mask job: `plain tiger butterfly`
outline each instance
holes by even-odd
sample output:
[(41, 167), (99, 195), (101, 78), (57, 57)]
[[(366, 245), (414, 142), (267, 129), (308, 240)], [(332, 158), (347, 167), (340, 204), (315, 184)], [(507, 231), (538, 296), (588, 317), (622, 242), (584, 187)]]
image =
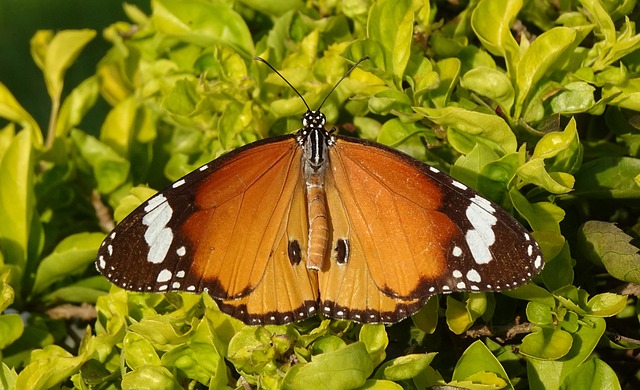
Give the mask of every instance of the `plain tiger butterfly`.
[[(97, 269), (114, 284), (129, 290), (145, 292), (183, 291), (197, 293), (206, 292), (216, 300), (221, 310), (249, 324), (280, 324), (301, 320), (319, 313), (329, 317), (367, 323), (394, 323), (419, 310), (430, 295), (458, 291), (492, 291), (514, 288), (531, 280), (543, 267), (542, 251), (529, 232), (506, 211), (448, 175), (401, 152), (374, 142), (341, 136), (325, 129), (325, 117), (320, 111), (324, 100), (316, 111), (309, 109), (302, 117), (302, 129), (295, 134), (264, 139), (234, 150), (186, 175), (139, 206), (110, 232), (97, 253)], [(256, 57), (270, 67), (303, 99), (300, 93), (267, 62)], [(345, 78), (364, 58), (354, 65), (337, 84)]]

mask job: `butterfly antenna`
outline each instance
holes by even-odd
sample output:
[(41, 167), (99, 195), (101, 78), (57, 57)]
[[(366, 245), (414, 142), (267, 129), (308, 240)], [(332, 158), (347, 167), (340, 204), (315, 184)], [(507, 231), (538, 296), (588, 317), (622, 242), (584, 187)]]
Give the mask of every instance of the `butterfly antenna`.
[(317, 111), (319, 111), (329, 97), (341, 82), (347, 77), (348, 77), (351, 72), (362, 62), (370, 58), (368, 56), (364, 56), (353, 65), (342, 77), (333, 87), (325, 97), (317, 109)]
[(265, 60), (259, 56), (255, 56), (254, 59), (262, 62), (268, 66), (270, 68), (289, 85), (301, 99), (305, 105), (308, 111), (312, 111), (311, 110), (309, 106), (304, 98), (292, 84), (281, 74), (270, 64)]
[[(292, 84), (270, 64), (267, 61), (257, 55), (254, 59), (263, 62), (288, 84), (301, 99), (305, 105), (308, 111), (312, 111), (304, 98)], [(342, 81), (363, 61), (369, 59), (369, 56), (364, 56), (353, 65), (332, 88), (321, 103), (317, 110), (318, 111), (320, 110), (328, 98)]]

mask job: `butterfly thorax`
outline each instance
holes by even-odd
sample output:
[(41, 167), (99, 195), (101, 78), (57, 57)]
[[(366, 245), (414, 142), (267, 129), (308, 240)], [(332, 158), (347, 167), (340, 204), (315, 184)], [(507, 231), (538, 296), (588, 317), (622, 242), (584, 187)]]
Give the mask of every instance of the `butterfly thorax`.
[(324, 127), (326, 120), (324, 114), (318, 111), (307, 111), (302, 118), (303, 127), (297, 135), (297, 143), (302, 146), (304, 151), (305, 168), (309, 169), (313, 172), (318, 172), (324, 169), (327, 163), (327, 148), (332, 141), (332, 136)]

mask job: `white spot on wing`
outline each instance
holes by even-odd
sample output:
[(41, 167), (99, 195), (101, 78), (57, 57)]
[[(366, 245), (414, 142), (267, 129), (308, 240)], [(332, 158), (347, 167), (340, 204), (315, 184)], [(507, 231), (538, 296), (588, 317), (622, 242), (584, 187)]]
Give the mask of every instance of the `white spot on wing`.
[(462, 273), (458, 270), (454, 270), (452, 273), (453, 277), (457, 278), (461, 278), (462, 277)]
[(204, 165), (200, 167), (199, 170), (199, 171), (203, 171), (207, 169), (208, 169), (208, 165)]
[(173, 283), (172, 286), (173, 289), (179, 289), (181, 285), (181, 283), (176, 281), (176, 282)]
[(462, 254), (462, 249), (460, 247), (456, 246), (455, 245), (452, 251), (452, 254), (456, 257), (460, 257)]
[(106, 265), (106, 263), (104, 259), (104, 256), (100, 255), (98, 259), (99, 261), (99, 263), (98, 264), (100, 269), (105, 269)]
[(472, 281), (470, 282), (475, 282), (477, 283), (481, 281), (481, 277), (479, 273), (474, 269), (472, 269), (468, 271), (466, 275), (467, 280)]
[(177, 272), (176, 275), (177, 278), (183, 278), (185, 275), (185, 271), (183, 270), (181, 270)]
[(195, 291), (196, 289), (194, 285), (191, 285), (187, 287), (187, 291)]
[(149, 200), (147, 205), (145, 206), (144, 211), (148, 213), (149, 212), (154, 209), (161, 204), (165, 203), (167, 199), (162, 194), (158, 194), (160, 195), (155, 196)]
[(172, 272), (167, 269), (163, 269), (158, 275), (156, 280), (158, 281), (156, 282), (165, 282), (170, 280), (172, 276)]
[(461, 282), (457, 283), (456, 287), (459, 289), (463, 289), (466, 288), (466, 284), (464, 282)]
[[(166, 227), (173, 214), (173, 210), (167, 202), (165, 197), (161, 195), (149, 201), (149, 206), (145, 207), (147, 214), (142, 218), (142, 223), (148, 227), (144, 234), (145, 240), (149, 247), (149, 251), (147, 255), (147, 260), (152, 263), (159, 264), (163, 262), (167, 254), (173, 240), (173, 233), (171, 229)], [(160, 202), (154, 199), (165, 199), (147, 212), (151, 205)]]
[(452, 180), (452, 185), (462, 190), (467, 190), (468, 188), (467, 186), (455, 180)]
[(173, 188), (177, 188), (183, 185), (184, 183), (185, 185), (185, 179), (181, 179), (177, 181), (172, 185)]
[(498, 219), (492, 214), (495, 210), (486, 200), (476, 195), (467, 208), (465, 215), (474, 228), (467, 231), (465, 238), (473, 256), (475, 262), (479, 264), (485, 264), (490, 262), (493, 258), (489, 249), (495, 242), (495, 234), (493, 229)]
[(429, 165), (429, 170), (435, 173), (440, 173), (440, 172), (437, 168), (430, 166)]
[(537, 268), (540, 268), (542, 265), (542, 259), (540, 255), (538, 255), (535, 260), (534, 262), (534, 266)]
[(176, 250), (177, 255), (181, 257), (185, 255), (186, 253), (186, 249), (183, 245)]
[(113, 254), (113, 248), (111, 244), (110, 243), (107, 247), (108, 253), (109, 251), (109, 256), (112, 256)]

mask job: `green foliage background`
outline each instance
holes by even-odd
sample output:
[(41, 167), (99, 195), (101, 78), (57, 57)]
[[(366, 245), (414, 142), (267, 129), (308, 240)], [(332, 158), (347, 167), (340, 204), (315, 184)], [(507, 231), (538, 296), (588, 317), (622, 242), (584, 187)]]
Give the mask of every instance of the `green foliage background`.
[[(40, 110), (20, 103), (26, 94), (16, 84), (0, 83), (0, 389), (80, 388), (257, 388), (418, 389), (446, 385), (469, 388), (594, 389), (634, 388), (640, 384), (639, 368), (633, 357), (640, 344), (639, 310), (640, 258), (637, 245), (640, 234), (640, 37), (635, 30), (639, 12), (636, 0), (528, 1), (489, 0), (461, 2), (406, 0), (285, 1), (153, 0), (146, 11), (131, 4), (115, 4), (127, 16), (103, 29), (37, 30), (27, 46), (40, 74), (25, 68), (29, 80), (43, 80), (49, 99), (46, 120)], [(315, 107), (355, 59), (370, 56), (332, 95), (322, 110), (341, 132), (391, 145), (433, 165), (489, 197), (529, 225), (545, 254), (546, 267), (533, 283), (505, 293), (454, 294), (430, 298), (418, 315), (388, 327), (316, 318), (285, 326), (250, 327), (222, 314), (208, 295), (129, 293), (112, 286), (93, 268), (96, 250), (108, 230), (156, 190), (226, 152), (251, 141), (296, 130), (305, 106), (277, 76), (251, 58), (256, 54), (268, 59)], [(96, 69), (77, 81), (64, 76), (85, 58), (87, 45), (103, 43)], [(104, 117), (94, 107), (107, 106)]]

